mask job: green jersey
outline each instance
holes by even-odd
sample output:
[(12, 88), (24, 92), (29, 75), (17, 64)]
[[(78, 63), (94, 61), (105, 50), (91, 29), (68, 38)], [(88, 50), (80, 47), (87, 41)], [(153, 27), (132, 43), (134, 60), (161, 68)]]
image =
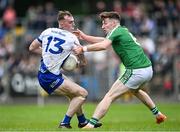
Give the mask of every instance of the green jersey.
[(151, 62), (144, 52), (142, 48), (138, 42), (137, 42), (135, 37), (129, 32), (127, 28), (120, 26), (118, 26), (112, 30), (107, 36), (106, 38), (111, 40), (112, 42), (112, 46), (116, 54), (118, 55), (125, 66), (126, 68), (131, 69), (143, 68), (146, 67), (151, 66)]

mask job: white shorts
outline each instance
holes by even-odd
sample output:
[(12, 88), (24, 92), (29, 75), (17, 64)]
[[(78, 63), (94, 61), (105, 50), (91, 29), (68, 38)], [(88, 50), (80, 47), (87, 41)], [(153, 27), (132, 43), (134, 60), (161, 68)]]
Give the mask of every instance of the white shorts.
[(126, 86), (131, 89), (137, 89), (143, 84), (146, 82), (150, 81), (153, 75), (153, 73), (152, 66), (149, 67), (136, 69), (126, 69), (125, 73), (121, 76), (123, 77), (120, 77), (120, 81)]

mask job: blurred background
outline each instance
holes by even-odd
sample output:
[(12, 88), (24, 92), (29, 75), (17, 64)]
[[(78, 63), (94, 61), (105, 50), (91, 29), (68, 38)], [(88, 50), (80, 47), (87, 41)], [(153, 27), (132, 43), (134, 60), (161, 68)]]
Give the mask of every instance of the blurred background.
[[(59, 101), (55, 95), (51, 96), (47, 96), (45, 92), (40, 87), (36, 77), (39, 65), (40, 56), (29, 53), (28, 48), (33, 39), (35, 39), (45, 28), (57, 26), (56, 16), (59, 10), (69, 10), (74, 16), (77, 27), (86, 33), (91, 35), (104, 36), (104, 34), (101, 28), (101, 22), (98, 17), (98, 14), (103, 11), (116, 11), (120, 13), (121, 17), (121, 25), (128, 27), (131, 32), (135, 35), (146, 53), (152, 61), (154, 70), (154, 77), (144, 88), (151, 96), (159, 101), (180, 102), (180, 19), (180, 0), (99, 0), (46, 0), (33, 0), (29, 1), (19, 0), (0, 0), (0, 104), (15, 103), (25, 103), (29, 102), (41, 104), (48, 102), (55, 102)], [(89, 91), (88, 101), (99, 101), (105, 94), (116, 79), (124, 72), (124, 67), (110, 48), (108, 51), (104, 51), (85, 54), (88, 60), (88, 65), (82, 69), (78, 69), (73, 72), (62, 72)], [(132, 101), (132, 95), (127, 93), (120, 98), (119, 101), (124, 102)], [(81, 41), (82, 45), (87, 44)]]

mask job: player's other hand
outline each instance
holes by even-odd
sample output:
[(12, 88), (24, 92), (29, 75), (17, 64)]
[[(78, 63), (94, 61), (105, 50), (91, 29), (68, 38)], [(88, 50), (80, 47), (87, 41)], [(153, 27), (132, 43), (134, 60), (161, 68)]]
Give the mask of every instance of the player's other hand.
[(74, 54), (77, 55), (84, 53), (83, 52), (83, 46), (80, 45), (73, 48), (73, 50)]
[(78, 37), (80, 40), (80, 34), (79, 29), (77, 29), (71, 32)]
[(84, 37), (85, 35), (81, 30), (77, 29), (73, 31), (73, 35), (74, 33), (78, 38), (79, 39), (84, 40)]

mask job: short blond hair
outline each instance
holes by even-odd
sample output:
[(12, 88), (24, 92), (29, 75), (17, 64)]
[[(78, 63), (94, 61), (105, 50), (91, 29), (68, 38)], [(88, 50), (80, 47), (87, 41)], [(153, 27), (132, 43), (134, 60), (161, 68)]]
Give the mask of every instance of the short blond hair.
[(57, 19), (58, 21), (63, 20), (65, 16), (72, 16), (72, 14), (68, 11), (64, 10), (66, 11), (59, 11), (58, 14)]

